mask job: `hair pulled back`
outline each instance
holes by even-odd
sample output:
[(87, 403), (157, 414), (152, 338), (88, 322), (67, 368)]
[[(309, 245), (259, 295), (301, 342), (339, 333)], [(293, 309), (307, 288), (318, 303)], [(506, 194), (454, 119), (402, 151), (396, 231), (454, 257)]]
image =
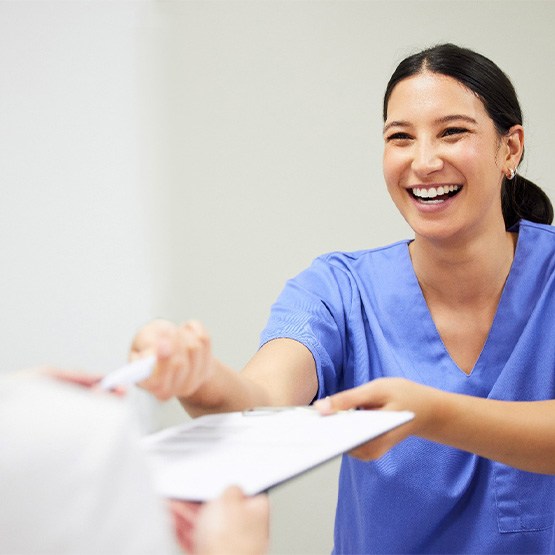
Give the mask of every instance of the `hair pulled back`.
[[(513, 125), (522, 124), (522, 113), (515, 90), (509, 78), (497, 65), (487, 58), (471, 50), (451, 44), (440, 44), (405, 58), (397, 67), (390, 79), (385, 91), (383, 107), (383, 120), (387, 120), (387, 110), (389, 99), (394, 88), (400, 81), (423, 72), (428, 71), (454, 78), (478, 96), (500, 135), (505, 135)], [(511, 180), (504, 176), (501, 191), (502, 212), (507, 230), (522, 219), (540, 223), (551, 224), (553, 220), (553, 208), (549, 199), (540, 187), (518, 174)]]

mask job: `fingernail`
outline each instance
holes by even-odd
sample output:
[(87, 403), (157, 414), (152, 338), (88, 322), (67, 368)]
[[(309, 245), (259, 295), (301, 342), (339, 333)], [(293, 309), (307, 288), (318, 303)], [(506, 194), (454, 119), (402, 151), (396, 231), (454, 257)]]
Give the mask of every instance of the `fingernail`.
[(326, 398), (318, 400), (314, 403), (314, 407), (322, 414), (329, 414), (333, 412), (331, 401), (329, 397), (326, 397)]

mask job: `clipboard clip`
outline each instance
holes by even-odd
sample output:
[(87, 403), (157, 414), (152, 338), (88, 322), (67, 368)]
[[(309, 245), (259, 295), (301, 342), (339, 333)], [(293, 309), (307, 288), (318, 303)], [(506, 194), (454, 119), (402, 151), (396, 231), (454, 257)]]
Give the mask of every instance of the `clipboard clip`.
[(282, 412), (293, 411), (298, 410), (316, 412), (315, 407), (311, 406), (304, 406), (301, 405), (297, 406), (261, 406), (249, 408), (242, 411), (242, 416), (261, 416), (270, 415)]

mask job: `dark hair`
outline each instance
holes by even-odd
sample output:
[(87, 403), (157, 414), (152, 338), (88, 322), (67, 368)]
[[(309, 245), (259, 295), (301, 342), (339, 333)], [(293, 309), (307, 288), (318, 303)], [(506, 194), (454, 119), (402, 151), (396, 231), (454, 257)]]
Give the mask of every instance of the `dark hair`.
[[(500, 135), (505, 135), (513, 125), (522, 124), (522, 114), (515, 90), (509, 78), (497, 65), (487, 58), (471, 50), (451, 44), (440, 44), (405, 58), (397, 67), (390, 79), (385, 92), (383, 107), (383, 119), (386, 120), (389, 99), (394, 88), (400, 81), (425, 71), (436, 73), (454, 78), (477, 95), (481, 100)], [(502, 184), (501, 196), (502, 210), (507, 230), (521, 219), (525, 219), (539, 223), (551, 224), (553, 220), (553, 207), (547, 195), (536, 184), (518, 174), (511, 180), (505, 177)]]

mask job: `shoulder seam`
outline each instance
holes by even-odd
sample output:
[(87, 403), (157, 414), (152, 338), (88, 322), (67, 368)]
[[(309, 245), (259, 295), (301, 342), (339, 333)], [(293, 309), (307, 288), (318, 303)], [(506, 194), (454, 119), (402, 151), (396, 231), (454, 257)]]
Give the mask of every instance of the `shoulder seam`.
[(394, 243), (383, 246), (373, 248), (369, 249), (364, 249), (353, 251), (332, 251), (321, 255), (316, 258), (332, 264), (331, 258), (337, 255), (346, 257), (350, 259), (354, 259), (369, 254), (386, 250), (397, 247), (401, 245), (405, 245), (412, 240), (410, 239), (404, 239), (406, 240), (401, 240)]

